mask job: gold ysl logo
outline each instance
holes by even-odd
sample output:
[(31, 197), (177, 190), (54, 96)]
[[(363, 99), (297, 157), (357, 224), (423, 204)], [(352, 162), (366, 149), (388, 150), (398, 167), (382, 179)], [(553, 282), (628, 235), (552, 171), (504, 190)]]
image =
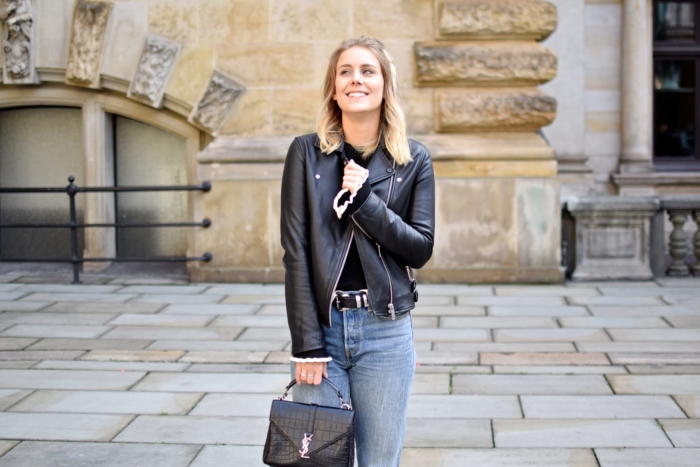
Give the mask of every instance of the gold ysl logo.
[(302, 449), (298, 451), (301, 455), (301, 458), (306, 458), (306, 459), (310, 458), (306, 455), (308, 453), (309, 449), (309, 444), (314, 435), (310, 433), (305, 433), (302, 442)]

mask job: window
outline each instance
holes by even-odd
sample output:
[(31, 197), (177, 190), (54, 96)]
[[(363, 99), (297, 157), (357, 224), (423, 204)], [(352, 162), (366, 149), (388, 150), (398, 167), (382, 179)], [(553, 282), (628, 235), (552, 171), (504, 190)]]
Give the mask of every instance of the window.
[(683, 0), (681, 1), (655, 1), (653, 7), (654, 31), (654, 63), (653, 67), (654, 101), (654, 162), (660, 170), (700, 170), (700, 148), (698, 144), (697, 136), (700, 132), (700, 119), (698, 113), (700, 106), (700, 30), (700, 0)]

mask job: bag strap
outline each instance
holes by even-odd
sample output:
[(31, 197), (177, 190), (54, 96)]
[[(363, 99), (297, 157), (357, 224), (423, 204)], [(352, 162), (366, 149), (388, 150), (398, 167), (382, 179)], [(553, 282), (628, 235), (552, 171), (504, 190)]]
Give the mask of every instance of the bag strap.
[[(325, 377), (321, 380), (329, 385), (339, 399), (340, 403), (340, 408), (347, 410), (352, 410), (351, 406), (345, 403), (340, 392), (336, 386)], [(293, 386), (297, 384), (296, 379), (293, 379), (285, 389), (285, 391), (282, 396), (277, 400), (286, 401), (289, 391)]]

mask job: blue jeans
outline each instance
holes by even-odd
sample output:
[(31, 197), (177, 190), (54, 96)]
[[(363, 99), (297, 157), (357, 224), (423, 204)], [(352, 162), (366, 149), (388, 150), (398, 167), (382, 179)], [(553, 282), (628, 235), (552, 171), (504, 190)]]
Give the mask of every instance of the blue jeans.
[[(415, 369), (415, 353), (413, 345), (412, 321), (409, 313), (397, 316), (395, 322), (389, 317), (379, 317), (365, 307), (341, 312), (332, 306), (332, 328), (324, 328), (327, 350), (333, 359), (328, 365), (328, 378), (340, 391), (346, 401), (351, 400), (356, 416), (356, 443), (357, 459), (360, 467), (388, 467), (399, 466), (410, 389)], [(338, 398), (326, 383), (319, 386), (307, 385), (296, 385), (293, 389), (293, 400), (300, 402), (335, 407), (339, 407)], [(292, 362), (292, 378), (295, 374), (295, 366)]]

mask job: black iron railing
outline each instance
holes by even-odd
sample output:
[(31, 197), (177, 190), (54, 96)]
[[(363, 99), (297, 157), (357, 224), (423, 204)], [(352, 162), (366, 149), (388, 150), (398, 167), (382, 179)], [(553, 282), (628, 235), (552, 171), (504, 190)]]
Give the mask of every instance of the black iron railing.
[(53, 228), (69, 228), (71, 233), (71, 259), (42, 258), (22, 259), (0, 258), (0, 262), (36, 262), (73, 263), (73, 283), (79, 283), (80, 264), (87, 262), (175, 262), (198, 261), (211, 261), (212, 257), (211, 253), (205, 253), (200, 257), (181, 257), (177, 256), (167, 257), (115, 258), (80, 258), (78, 252), (78, 229), (103, 227), (114, 228), (148, 228), (171, 227), (210, 227), (211, 221), (206, 218), (201, 222), (163, 223), (136, 223), (132, 224), (114, 223), (78, 223), (77, 218), (75, 196), (80, 193), (111, 192), (115, 193), (124, 192), (153, 192), (176, 191), (198, 191), (207, 192), (211, 190), (210, 182), (204, 182), (200, 185), (184, 186), (153, 186), (131, 187), (79, 187), (74, 184), (74, 176), (68, 177), (69, 185), (64, 188), (49, 187), (33, 188), (0, 188), (0, 194), (7, 193), (21, 194), (40, 193), (65, 193), (69, 196), (70, 210), (70, 223), (46, 224), (42, 223), (26, 224), (0, 224), (0, 229), (30, 229)]

